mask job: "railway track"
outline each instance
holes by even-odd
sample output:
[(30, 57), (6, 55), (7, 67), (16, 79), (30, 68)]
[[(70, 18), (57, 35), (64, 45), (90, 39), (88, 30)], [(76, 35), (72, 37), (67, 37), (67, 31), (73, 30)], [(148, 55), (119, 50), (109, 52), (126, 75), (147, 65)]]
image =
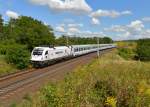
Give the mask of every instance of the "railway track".
[[(11, 97), (17, 93), (17, 90), (22, 89), (22, 91), (27, 89), (28, 91), (26, 92), (30, 92), (31, 90), (30, 91), (31, 86), (33, 89), (34, 87), (32, 87), (40, 84), (43, 84), (46, 80), (49, 81), (53, 79), (59, 80), (59, 79), (63, 78), (64, 74), (69, 72), (72, 71), (73, 68), (75, 68), (80, 65), (88, 63), (89, 61), (95, 57), (96, 57), (96, 53), (92, 53), (90, 54), (89, 54), (72, 59), (64, 61), (64, 62), (57, 63), (51, 66), (44, 68), (38, 69), (34, 69), (23, 72), (18, 73), (10, 75), (0, 78), (0, 102), (6, 102), (2, 104), (7, 107), (9, 105), (7, 104), (13, 101), (13, 97)], [(109, 49), (109, 50), (102, 51), (101, 53), (105, 53), (113, 49)], [(9, 96), (10, 98), (6, 97)], [(11, 94), (14, 93), (13, 95)], [(9, 99), (8, 101), (6, 100)]]
[[(50, 71), (52, 72), (48, 72), (42, 73), (44, 72), (36, 73), (36, 74), (20, 80), (18, 80), (14, 82), (7, 84), (3, 85), (5, 86), (0, 86), (0, 97), (12, 91), (14, 91), (14, 90), (19, 88), (23, 86), (31, 83), (35, 81), (38, 81), (39, 79), (44, 77), (48, 75), (52, 75), (52, 76), (58, 72), (55, 71), (58, 71), (64, 68), (67, 64), (64, 64), (64, 65), (60, 67), (53, 70)], [(18, 75), (19, 74), (9, 77), (8, 79), (10, 79), (14, 77), (21, 76), (22, 76), (28, 73), (32, 73), (30, 72), (25, 72), (27, 73), (23, 73)], [(72, 62), (72, 64), (76, 63), (76, 61), (74, 62)], [(35, 70), (32, 72), (37, 72)], [(6, 79), (2, 79), (5, 80), (6, 80)]]

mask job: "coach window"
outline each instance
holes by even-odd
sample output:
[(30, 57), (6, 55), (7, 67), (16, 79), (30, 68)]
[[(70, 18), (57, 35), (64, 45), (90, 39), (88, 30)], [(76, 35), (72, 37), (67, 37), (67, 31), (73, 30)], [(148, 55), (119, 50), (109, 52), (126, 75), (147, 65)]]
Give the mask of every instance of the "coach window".
[(48, 53), (48, 51), (46, 51), (45, 54), (46, 56)]

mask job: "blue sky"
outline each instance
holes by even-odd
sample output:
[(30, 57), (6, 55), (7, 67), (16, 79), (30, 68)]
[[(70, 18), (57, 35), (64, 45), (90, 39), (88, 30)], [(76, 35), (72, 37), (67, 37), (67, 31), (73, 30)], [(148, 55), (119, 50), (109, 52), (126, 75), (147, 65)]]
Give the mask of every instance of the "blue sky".
[(68, 34), (79, 34), (79, 32), (81, 37), (82, 35), (80, 34), (90, 34), (87, 36), (93, 36), (92, 33), (96, 35), (97, 33), (101, 36), (108, 36), (114, 39), (114, 40), (131, 39), (136, 39), (144, 37), (150, 37), (150, 8), (149, 3), (150, 5), (150, 0), (135, 0), (137, 1), (129, 0), (75, 0), (0, 0), (0, 13), (3, 17), (5, 21), (8, 21), (10, 17), (13, 18), (18, 18), (18, 16), (22, 15), (26, 16), (30, 16), (37, 19), (42, 21), (46, 24), (50, 25), (57, 31), (64, 33), (64, 32), (68, 32)]

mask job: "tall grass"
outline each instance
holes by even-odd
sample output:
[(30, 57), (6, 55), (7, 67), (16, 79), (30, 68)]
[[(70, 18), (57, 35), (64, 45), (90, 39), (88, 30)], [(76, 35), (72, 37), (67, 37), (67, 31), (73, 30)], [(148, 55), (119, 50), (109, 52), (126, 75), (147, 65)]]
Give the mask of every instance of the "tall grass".
[(149, 62), (145, 63), (146, 62), (131, 61), (127, 61), (122, 58), (115, 53), (117, 52), (113, 52), (108, 54), (107, 54), (98, 59), (95, 60), (91, 63), (82, 67), (77, 68), (73, 73), (67, 75), (65, 79), (62, 81), (56, 84), (50, 84), (42, 89), (41, 90), (41, 91), (34, 96), (29, 100), (27, 99), (23, 101), (24, 102), (17, 106), (22, 107), (54, 107), (87, 107), (85, 106), (92, 107), (138, 107), (146, 107), (150, 106), (150, 64)]
[(6, 62), (5, 55), (0, 55), (0, 76), (3, 75), (8, 74), (14, 72), (18, 71), (17, 70), (17, 68), (16, 68), (11, 64), (9, 64)]

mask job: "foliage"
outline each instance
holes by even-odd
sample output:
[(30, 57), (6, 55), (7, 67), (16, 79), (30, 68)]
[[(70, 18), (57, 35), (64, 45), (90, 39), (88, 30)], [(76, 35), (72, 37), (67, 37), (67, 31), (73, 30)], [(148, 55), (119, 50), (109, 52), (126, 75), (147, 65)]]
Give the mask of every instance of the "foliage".
[(133, 59), (135, 56), (135, 51), (131, 48), (119, 48), (118, 50), (118, 54), (122, 57), (126, 59)]
[(0, 33), (2, 33), (3, 27), (3, 22), (2, 15), (0, 15)]
[(10, 73), (16, 72), (17, 71), (15, 67), (11, 64), (8, 64), (5, 59), (5, 55), (0, 55), (0, 76), (3, 75)]
[(10, 46), (8, 50), (7, 51), (6, 57), (8, 62), (8, 63), (12, 63), (16, 65), (16, 67), (20, 69), (24, 69), (24, 68), (28, 67), (29, 61), (29, 55), (30, 57), (29, 51), (27, 51), (26, 47), (22, 45), (15, 44), (11, 46)]
[(150, 61), (150, 39), (140, 39), (139, 41), (138, 39), (137, 46), (137, 55), (139, 56), (137, 56), (140, 60), (145, 61)]
[(129, 59), (127, 60), (131, 59), (135, 59), (136, 53), (136, 47), (137, 45), (135, 41), (119, 41), (117, 42), (116, 42), (118, 49), (118, 54), (125, 59)]
[(60, 104), (58, 104), (59, 100), (59, 98), (56, 93), (57, 89), (54, 85), (50, 85), (42, 89), (42, 93), (45, 97), (46, 102), (47, 100), (47, 104), (48, 106), (46, 107), (56, 107)]
[(0, 55), (6, 55), (7, 51), (8, 51), (9, 47), (12, 47), (12, 45), (16, 44), (14, 40), (3, 40), (2, 42), (1, 40), (0, 47)]
[(118, 48), (129, 48), (136, 49), (137, 44), (136, 41), (116, 41), (118, 42), (114, 42), (117, 44)]
[(3, 35), (3, 20), (1, 14), (0, 17), (0, 41)]
[(11, 19), (8, 24), (9, 25), (4, 25), (6, 26), (5, 29), (6, 29), (5, 32), (5, 36), (6, 34), (8, 38), (6, 39), (14, 39), (17, 43), (27, 45), (28, 49), (31, 50), (36, 46), (37, 46), (45, 44), (44, 45), (54, 44), (55, 39), (54, 34), (49, 31), (52, 31), (52, 28), (49, 26), (44, 25), (42, 22), (37, 20), (30, 17), (24, 16), (19, 17), (21, 18), (15, 19)]
[[(68, 39), (68, 44), (71, 45), (75, 45), (79, 44), (77, 45), (82, 44), (97, 44), (97, 37), (89, 38), (91, 37), (77, 37), (75, 36), (73, 37), (62, 36), (57, 39), (56, 40), (56, 44), (59, 45), (67, 45), (67, 37)], [(113, 40), (112, 39), (108, 37), (103, 37), (105, 38), (99, 38), (99, 40), (100, 44), (111, 43), (113, 43)]]
[[(55, 107), (78, 107), (82, 106), (83, 107), (87, 106), (94, 107), (146, 107), (150, 106), (150, 83), (149, 85), (150, 78), (150, 73), (149, 71), (150, 67), (150, 63), (141, 62), (137, 61), (127, 61), (121, 58), (115, 53), (117, 52), (113, 52), (105, 55), (98, 60), (96, 60), (89, 64), (85, 66), (77, 68), (73, 73), (67, 75), (65, 79), (61, 82), (58, 83), (54, 85), (49, 85), (44, 88), (41, 92), (34, 96), (33, 97), (31, 104), (33, 107), (37, 105), (39, 106), (37, 107), (47, 107), (53, 105), (55, 105)], [(19, 107), (22, 107), (22, 104), (20, 104)], [(26, 107), (30, 107), (28, 106), (23, 106)], [(117, 65), (118, 67), (115, 66)]]
[[(52, 44), (59, 45), (67, 45), (66, 42), (66, 38), (67, 37), (63, 36), (57, 39), (55, 39), (55, 37), (53, 33), (53, 29), (48, 25), (46, 25), (42, 22), (31, 17), (23, 16), (21, 16), (17, 19), (15, 19), (11, 18), (7, 23), (3, 23), (3, 20), (1, 14), (0, 17), (0, 55), (6, 55), (7, 61), (7, 62), (12, 63), (21, 69), (27, 67), (29, 63), (28, 64), (29, 60), (28, 51), (31, 51), (35, 47), (41, 45), (54, 45)], [(97, 43), (97, 38), (95, 37), (91, 38), (73, 37), (68, 37), (69, 41), (69, 45), (78, 44), (93, 44)], [(102, 43), (111, 43), (113, 42), (111, 38), (105, 37), (103, 38), (99, 38), (101, 44)], [(28, 48), (24, 48), (25, 45)], [(19, 49), (19, 48), (21, 48), (23, 49)]]

